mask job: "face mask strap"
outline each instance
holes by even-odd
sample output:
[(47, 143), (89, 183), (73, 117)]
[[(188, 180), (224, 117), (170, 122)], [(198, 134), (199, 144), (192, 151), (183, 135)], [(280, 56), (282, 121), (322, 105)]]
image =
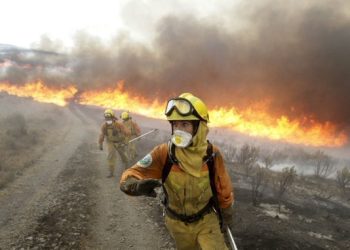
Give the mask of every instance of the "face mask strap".
[(194, 137), (197, 133), (199, 127), (200, 121), (198, 120), (192, 120), (194, 121), (190, 121), (192, 122), (193, 130), (193, 135)]

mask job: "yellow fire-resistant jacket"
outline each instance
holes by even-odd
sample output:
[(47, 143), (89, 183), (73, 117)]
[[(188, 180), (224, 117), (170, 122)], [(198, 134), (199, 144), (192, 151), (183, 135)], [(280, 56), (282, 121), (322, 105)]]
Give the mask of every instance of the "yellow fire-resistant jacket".
[(130, 119), (129, 119), (125, 121), (123, 121), (123, 125), (129, 130), (130, 136), (131, 139), (136, 137), (140, 135), (141, 133), (141, 131), (139, 127), (135, 122)]
[[(177, 213), (187, 215), (191, 215), (198, 212), (207, 205), (212, 195), (210, 184), (208, 165), (204, 164), (202, 168), (200, 177), (196, 177), (186, 172), (179, 166), (174, 164), (164, 184), (168, 195), (168, 204), (171, 209)], [(168, 151), (168, 144), (161, 144), (153, 149), (151, 153), (145, 157), (132, 167), (126, 170), (122, 175), (120, 183), (125, 182), (128, 177), (133, 177), (137, 179), (161, 179), (164, 165), (165, 167)], [(225, 168), (222, 156), (218, 148), (213, 145), (213, 150), (216, 154), (215, 161), (215, 183), (219, 204), (221, 208), (227, 208), (233, 203), (234, 195), (231, 180)]]
[(106, 137), (108, 142), (123, 143), (125, 142), (125, 137), (130, 135), (130, 132), (120, 123), (116, 121), (115, 121), (110, 125), (109, 125), (105, 123), (101, 126), (101, 132), (99, 138), (99, 144), (101, 145), (103, 142), (105, 137)]

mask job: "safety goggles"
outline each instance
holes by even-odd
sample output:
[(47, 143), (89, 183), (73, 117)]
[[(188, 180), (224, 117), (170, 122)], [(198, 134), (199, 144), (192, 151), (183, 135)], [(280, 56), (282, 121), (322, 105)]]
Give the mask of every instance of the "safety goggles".
[(186, 99), (182, 98), (175, 98), (169, 100), (166, 106), (165, 113), (166, 116), (169, 116), (175, 109), (180, 115), (187, 116), (192, 114), (194, 115), (200, 119), (202, 119), (194, 108), (192, 104)]

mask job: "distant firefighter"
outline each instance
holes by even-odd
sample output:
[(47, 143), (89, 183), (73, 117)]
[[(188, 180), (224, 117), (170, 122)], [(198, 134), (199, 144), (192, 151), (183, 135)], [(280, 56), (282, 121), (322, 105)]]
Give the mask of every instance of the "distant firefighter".
[(118, 152), (124, 165), (124, 167), (128, 167), (129, 161), (126, 152), (126, 139), (130, 134), (127, 128), (125, 128), (122, 124), (118, 122), (114, 112), (112, 109), (106, 109), (104, 113), (105, 122), (103, 124), (101, 128), (101, 133), (99, 137), (99, 146), (100, 150), (103, 150), (103, 146), (104, 138), (106, 137), (108, 151), (108, 155), (107, 159), (109, 168), (109, 175), (106, 177), (113, 177), (116, 164), (117, 160), (117, 152)]
[(233, 203), (233, 189), (230, 177), (225, 167), (223, 158), (218, 147), (207, 141), (207, 135), (209, 131), (207, 124), (209, 117), (206, 105), (198, 98), (187, 92), (177, 97), (169, 100), (165, 110), (165, 115), (171, 126), (171, 140), (154, 148), (151, 152), (133, 166), (123, 172), (120, 182), (120, 189), (128, 195), (137, 196), (143, 195), (152, 197), (156, 197), (155, 187), (162, 187), (164, 196), (162, 200), (165, 210), (165, 223), (179, 250), (196, 249), (208, 250), (215, 249), (227, 249), (222, 232), (232, 227)]
[[(129, 112), (127, 111), (126, 111), (121, 114), (121, 118), (123, 121), (123, 125), (129, 130), (130, 136), (127, 137), (127, 141), (129, 141), (139, 136), (140, 136), (141, 132), (139, 127), (136, 122), (132, 120), (132, 117), (131, 117)], [(137, 155), (136, 148), (136, 144), (133, 142), (129, 143), (128, 144), (128, 155), (130, 160), (134, 160)]]

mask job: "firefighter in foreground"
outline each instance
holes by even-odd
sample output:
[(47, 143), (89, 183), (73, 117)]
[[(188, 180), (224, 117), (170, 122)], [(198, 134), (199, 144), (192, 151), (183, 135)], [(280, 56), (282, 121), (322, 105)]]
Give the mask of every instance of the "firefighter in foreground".
[(171, 123), (172, 137), (168, 144), (161, 144), (154, 148), (152, 152), (147, 155), (135, 165), (124, 172), (121, 178), (120, 185), (121, 190), (129, 195), (137, 196), (142, 195), (156, 197), (154, 188), (162, 186), (164, 192), (165, 222), (166, 226), (176, 243), (177, 249), (201, 249), (205, 250), (220, 249), (227, 249), (222, 231), (228, 226), (232, 227), (233, 201), (233, 190), (230, 178), (225, 168), (222, 156), (218, 148), (210, 143), (206, 138), (209, 131), (207, 124), (209, 118), (206, 106), (200, 99), (187, 92), (177, 97), (168, 101), (165, 112), (167, 119)]
[[(136, 122), (132, 121), (132, 117), (131, 117), (129, 112), (128, 111), (124, 111), (121, 115), (121, 119), (123, 120), (123, 125), (129, 130), (130, 134), (131, 135), (126, 138), (127, 141), (129, 141), (141, 135), (141, 132), (139, 127)], [(133, 160), (137, 155), (136, 154), (136, 144), (133, 142), (129, 143), (128, 144), (128, 152), (129, 160)]]
[(129, 161), (126, 152), (126, 139), (129, 135), (128, 131), (122, 124), (118, 122), (112, 109), (107, 109), (104, 113), (105, 122), (101, 128), (101, 133), (99, 137), (99, 146), (100, 150), (103, 150), (103, 146), (104, 138), (106, 137), (108, 153), (107, 159), (109, 168), (109, 175), (106, 177), (113, 177), (116, 164), (117, 160), (117, 150), (125, 167), (127, 167)]

